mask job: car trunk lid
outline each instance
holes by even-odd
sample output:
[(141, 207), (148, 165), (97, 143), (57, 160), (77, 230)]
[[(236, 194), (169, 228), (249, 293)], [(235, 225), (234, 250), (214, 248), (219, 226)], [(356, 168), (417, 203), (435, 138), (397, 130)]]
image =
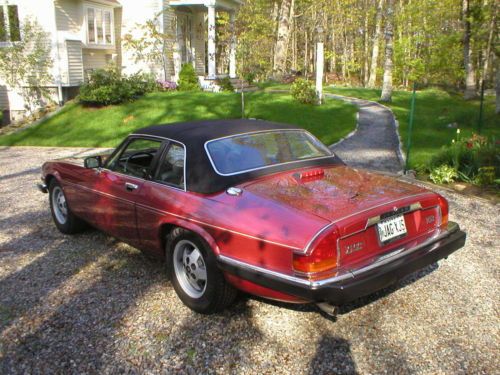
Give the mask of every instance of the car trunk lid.
[(340, 235), (336, 245), (339, 259), (339, 265), (350, 265), (394, 249), (409, 241), (414, 240), (431, 232), (439, 225), (439, 211), (436, 195), (422, 188), (382, 175), (343, 166), (334, 166), (326, 168), (289, 172), (268, 177), (245, 185), (245, 189), (301, 211), (316, 215), (334, 223)]

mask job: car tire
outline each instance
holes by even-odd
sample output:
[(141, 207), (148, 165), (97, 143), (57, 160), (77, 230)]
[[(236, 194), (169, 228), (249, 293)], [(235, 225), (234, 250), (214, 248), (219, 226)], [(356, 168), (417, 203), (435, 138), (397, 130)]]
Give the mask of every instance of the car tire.
[(209, 245), (195, 233), (181, 228), (176, 228), (167, 236), (166, 253), (166, 262), (167, 276), (171, 281), (178, 296), (184, 304), (194, 311), (203, 314), (212, 314), (222, 311), (233, 302), (237, 294), (236, 289), (226, 281), (222, 272), (218, 269), (215, 256)]
[(86, 226), (85, 222), (80, 219), (73, 214), (68, 206), (64, 192), (62, 187), (56, 179), (52, 179), (49, 184), (49, 199), (52, 216), (54, 222), (59, 231), (65, 234), (75, 234), (84, 230)]

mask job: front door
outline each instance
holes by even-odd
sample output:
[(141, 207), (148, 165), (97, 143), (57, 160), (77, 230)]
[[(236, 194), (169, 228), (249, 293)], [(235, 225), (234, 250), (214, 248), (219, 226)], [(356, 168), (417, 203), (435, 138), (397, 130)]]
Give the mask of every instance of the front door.
[(97, 176), (94, 189), (97, 193), (93, 209), (94, 221), (97, 226), (106, 232), (129, 243), (134, 244), (140, 241), (137, 229), (135, 204), (146, 179), (150, 174), (162, 144), (159, 140), (140, 138), (133, 138), (109, 159), (105, 167)]

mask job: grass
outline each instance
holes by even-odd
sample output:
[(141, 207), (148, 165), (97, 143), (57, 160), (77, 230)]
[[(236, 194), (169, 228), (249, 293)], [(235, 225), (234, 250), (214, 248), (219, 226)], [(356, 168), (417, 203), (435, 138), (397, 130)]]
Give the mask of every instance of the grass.
[[(457, 135), (457, 129), (448, 127), (449, 124), (456, 123), (461, 132), (460, 137), (468, 137), (477, 132), (480, 105), (479, 100), (467, 101), (463, 100), (461, 96), (436, 89), (428, 89), (417, 92), (410, 161), (410, 166), (414, 168), (420, 165), (425, 165), (432, 156), (443, 146), (449, 144)], [(393, 93), (393, 102), (388, 104), (383, 103), (392, 109), (400, 125), (400, 133), (406, 150), (411, 97), (411, 92), (397, 91)], [(500, 139), (500, 116), (495, 114), (495, 97), (485, 97), (484, 123), (481, 134)], [(360, 88), (333, 88), (329, 87), (325, 91), (336, 94), (377, 101), (380, 97), (380, 90)]]
[[(153, 124), (170, 123), (194, 120), (241, 118), (241, 96), (233, 93), (174, 92), (172, 93), (152, 93), (134, 102), (97, 109), (86, 108), (76, 103), (68, 103), (59, 113), (35, 126), (16, 133), (0, 137), (0, 145), (9, 146), (67, 146), (90, 147), (114, 147), (126, 136), (135, 130)], [(304, 127), (327, 144), (332, 144), (353, 130), (355, 126), (356, 107), (336, 100), (329, 100), (322, 107), (298, 104), (287, 94), (260, 92), (246, 93), (246, 117), (294, 124)]]

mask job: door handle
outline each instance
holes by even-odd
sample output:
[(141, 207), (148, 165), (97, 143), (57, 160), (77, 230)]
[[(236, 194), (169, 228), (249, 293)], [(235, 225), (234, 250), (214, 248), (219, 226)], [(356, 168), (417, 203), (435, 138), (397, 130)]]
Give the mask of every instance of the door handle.
[(138, 189), (139, 186), (135, 184), (127, 182), (125, 184), (125, 188), (129, 191), (133, 191), (137, 189)]

